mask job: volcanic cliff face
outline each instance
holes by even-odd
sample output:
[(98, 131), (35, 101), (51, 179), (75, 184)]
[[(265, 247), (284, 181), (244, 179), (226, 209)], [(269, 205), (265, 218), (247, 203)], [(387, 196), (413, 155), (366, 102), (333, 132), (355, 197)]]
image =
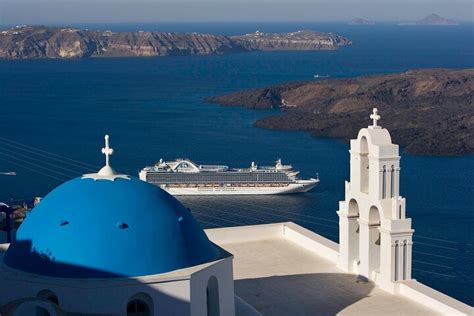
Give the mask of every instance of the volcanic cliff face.
[(65, 29), (20, 27), (6, 31), (0, 32), (0, 57), (16, 59), (47, 57), (60, 57), (64, 58), (89, 56), (95, 53), (100, 52), (101, 46), (98, 34), (92, 32), (73, 29)]
[(198, 55), (219, 54), (272, 49), (312, 50), (325, 49), (336, 49), (342, 45), (348, 45), (350, 41), (338, 35), (307, 31), (283, 34), (257, 35), (249, 35), (230, 37), (219, 35), (192, 33), (146, 32), (121, 32), (81, 30), (73, 28), (56, 28), (37, 26), (21, 26), (0, 32), (0, 58), (16, 59), (39, 58), (69, 58), (92, 57), (125, 57), (187, 55)]
[(117, 33), (108, 31), (102, 32), (69, 28), (29, 27), (19, 27), (0, 33), (0, 57), (16, 59), (33, 58), (63, 58), (107, 56), (113, 57), (136, 56), (158, 56), (200, 54), (216, 54), (228, 52), (239, 52), (245, 50), (240, 45), (231, 41), (228, 37), (216, 35), (189, 33), (134, 32), (123, 32)]
[(437, 69), (409, 71), (404, 73), (343, 79), (323, 80), (282, 84), (270, 87), (232, 93), (227, 95), (206, 98), (207, 101), (225, 105), (242, 106), (253, 108), (266, 108), (285, 107), (282, 115), (270, 116), (257, 121), (255, 125), (267, 128), (310, 131), (313, 135), (341, 138), (347, 141), (356, 136), (359, 128), (370, 124), (369, 115), (373, 107), (377, 107), (382, 115), (381, 125), (390, 129), (393, 139), (412, 153), (432, 155), (459, 155), (474, 152), (474, 69), (457, 70)]

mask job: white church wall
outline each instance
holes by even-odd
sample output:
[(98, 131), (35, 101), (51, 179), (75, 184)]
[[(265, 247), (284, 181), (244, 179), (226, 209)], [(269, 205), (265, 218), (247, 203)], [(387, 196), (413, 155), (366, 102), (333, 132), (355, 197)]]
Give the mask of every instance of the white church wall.
[(12, 316), (24, 316), (41, 315), (58, 316), (62, 314), (55, 305), (47, 301), (41, 300), (26, 300), (28, 301), (21, 302), (15, 310)]
[(6, 252), (10, 244), (8, 243), (0, 243), (0, 254)]
[(406, 297), (430, 308), (434, 309), (441, 314), (448, 315), (474, 315), (474, 309), (470, 306), (469, 306), (427, 286), (414, 280), (409, 280), (398, 283), (398, 293)]
[(217, 280), (217, 296), (219, 315), (227, 315), (231, 316), (235, 315), (234, 288), (232, 257), (228, 257), (218, 261), (212, 265), (192, 274), (191, 279), (191, 315), (196, 316), (213, 314), (208, 312), (208, 298), (212, 305), (215, 301), (216, 297), (207, 297), (207, 295), (214, 295), (214, 292), (208, 293), (207, 289), (210, 279), (214, 276)]
[(122, 315), (126, 315), (127, 304), (134, 295), (144, 293), (153, 299), (154, 315), (170, 315), (176, 312), (180, 315), (190, 315), (190, 283), (189, 279), (155, 283), (138, 278), (130, 280), (109, 280), (105, 279), (94, 281), (87, 280), (59, 279), (28, 275), (23, 277), (3, 279), (0, 289), (0, 306), (18, 299), (31, 298), (36, 298), (40, 291), (49, 290), (57, 296), (60, 308), (67, 312)]

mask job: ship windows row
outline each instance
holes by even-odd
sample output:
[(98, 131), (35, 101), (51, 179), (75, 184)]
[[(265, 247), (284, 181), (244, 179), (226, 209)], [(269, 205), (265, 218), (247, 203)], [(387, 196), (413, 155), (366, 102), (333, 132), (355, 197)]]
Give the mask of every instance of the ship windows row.
[(162, 184), (171, 183), (224, 183), (247, 182), (282, 182), (289, 183), (291, 181), (285, 173), (252, 173), (230, 174), (206, 174), (202, 173), (194, 174), (161, 173), (149, 173), (147, 176), (147, 181), (154, 183), (164, 183)]

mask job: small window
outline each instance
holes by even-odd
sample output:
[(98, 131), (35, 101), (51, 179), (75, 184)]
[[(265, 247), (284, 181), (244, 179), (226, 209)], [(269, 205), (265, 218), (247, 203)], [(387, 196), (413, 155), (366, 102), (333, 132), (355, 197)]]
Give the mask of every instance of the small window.
[(208, 282), (206, 290), (206, 298), (207, 312), (207, 316), (220, 316), (219, 295), (218, 281), (215, 276), (211, 276)]
[(52, 291), (48, 290), (43, 290), (38, 293), (37, 298), (47, 300), (54, 304), (59, 306), (59, 302), (58, 298)]
[(44, 308), (40, 306), (36, 306), (36, 316), (51, 316), (49, 312)]
[(127, 306), (127, 316), (147, 316), (151, 315), (149, 306), (143, 301), (137, 299), (133, 299), (135, 300), (130, 301)]
[(123, 223), (118, 223), (117, 226), (119, 229), (127, 229), (129, 227), (127, 223), (125, 223), (121, 222)]

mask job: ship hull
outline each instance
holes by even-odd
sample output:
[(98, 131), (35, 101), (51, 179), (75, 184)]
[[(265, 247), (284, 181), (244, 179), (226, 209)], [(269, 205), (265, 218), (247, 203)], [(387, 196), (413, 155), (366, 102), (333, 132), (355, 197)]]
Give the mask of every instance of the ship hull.
[(285, 194), (304, 193), (309, 191), (319, 184), (319, 180), (304, 180), (299, 183), (292, 183), (285, 186), (271, 187), (262, 186), (262, 187), (227, 186), (209, 187), (175, 187), (159, 186), (172, 195), (180, 196), (183, 195), (274, 195)]

